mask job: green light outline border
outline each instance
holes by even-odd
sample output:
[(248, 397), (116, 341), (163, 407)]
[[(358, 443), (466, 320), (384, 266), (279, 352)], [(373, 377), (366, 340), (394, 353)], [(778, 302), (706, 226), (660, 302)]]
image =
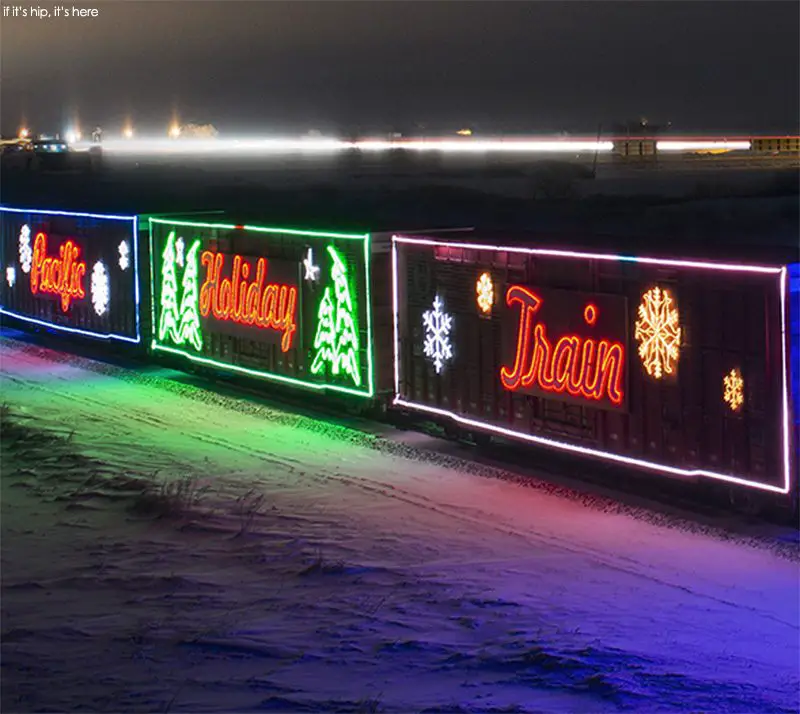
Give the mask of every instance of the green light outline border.
[[(254, 226), (184, 221), (172, 221), (168, 219), (149, 217), (149, 240), (151, 315), (151, 349), (180, 355), (194, 362), (238, 373), (312, 390), (318, 392), (336, 392), (364, 398), (373, 398), (375, 394), (373, 356), (374, 342), (372, 328), (372, 317), (370, 249), (371, 233), (353, 234)], [(155, 223), (174, 226), (228, 230), (245, 230), (255, 232), (305, 237), (362, 240), (364, 247), (364, 275), (366, 280), (367, 350), (367, 388), (351, 388), (333, 384), (315, 383), (266, 371), (262, 371), (218, 361), (211, 358), (193, 354), (182, 349), (159, 344), (152, 329), (155, 322), (155, 277), (153, 253), (154, 247), (154, 234), (153, 227)]]

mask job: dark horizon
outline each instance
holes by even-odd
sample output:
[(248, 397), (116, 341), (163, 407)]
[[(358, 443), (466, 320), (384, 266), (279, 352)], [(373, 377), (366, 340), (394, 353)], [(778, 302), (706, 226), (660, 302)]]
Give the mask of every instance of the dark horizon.
[(99, 9), (99, 18), (3, 18), (0, 35), (2, 77), (0, 129), (4, 135), (15, 135), (23, 121), (37, 132), (61, 132), (76, 120), (84, 131), (98, 124), (112, 134), (130, 119), (139, 133), (163, 133), (173, 116), (182, 122), (211, 123), (223, 134), (354, 131), (451, 132), (466, 125), (479, 132), (595, 133), (601, 123), (608, 134), (614, 124), (646, 116), (654, 126), (670, 122), (674, 133), (797, 133), (800, 114), (800, 5), (793, 2), (705, 2), (691, 3), (573, 2), (509, 3), (427, 2), (423, 3), (291, 2), (107, 2), (87, 5)]

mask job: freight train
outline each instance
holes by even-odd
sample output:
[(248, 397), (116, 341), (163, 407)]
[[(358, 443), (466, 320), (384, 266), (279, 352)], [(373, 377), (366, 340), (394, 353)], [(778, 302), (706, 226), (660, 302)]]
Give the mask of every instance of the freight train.
[(170, 216), (124, 216), (0, 207), (0, 312), (6, 321), (72, 338), (101, 340), (121, 351), (139, 350), (149, 359), (243, 377), (289, 392), (440, 423), (451, 436), (473, 435), (483, 442), (515, 443), (543, 455), (549, 450), (609, 464), (609, 478), (622, 471), (676, 478), (697, 485), (714, 482), (797, 512), (800, 430), (800, 263), (758, 247), (756, 258), (640, 255), (607, 242), (604, 248), (545, 244), (529, 236), (478, 236), (469, 231), (411, 234), (317, 231), (192, 220)]

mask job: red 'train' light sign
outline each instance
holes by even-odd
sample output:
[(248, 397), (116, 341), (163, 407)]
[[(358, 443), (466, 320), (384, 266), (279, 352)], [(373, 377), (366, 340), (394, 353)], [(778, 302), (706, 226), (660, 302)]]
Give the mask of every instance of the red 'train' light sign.
[(36, 237), (34, 244), (30, 284), (32, 295), (40, 292), (59, 295), (61, 299), (61, 307), (63, 312), (68, 312), (70, 303), (73, 299), (80, 299), (85, 297), (83, 282), (86, 270), (86, 263), (79, 260), (80, 249), (72, 240), (68, 240), (59, 246), (59, 257), (47, 257), (47, 236), (41, 231)]
[[(513, 367), (503, 366), (500, 371), (501, 384), (509, 391), (526, 391), (589, 401), (600, 407), (603, 402), (609, 402), (615, 407), (622, 406), (625, 395), (624, 381), (626, 354), (625, 346), (624, 305), (622, 312), (623, 321), (616, 320), (623, 341), (604, 338), (598, 339), (592, 334), (603, 311), (598, 304), (609, 301), (611, 296), (596, 296), (597, 300), (583, 301), (582, 309), (575, 310), (582, 318), (582, 325), (576, 325), (575, 316), (559, 321), (573, 327), (557, 339), (549, 337), (547, 321), (541, 315), (547, 302), (555, 302), (557, 298), (545, 300), (543, 291), (535, 291), (515, 284), (507, 289), (506, 302), (509, 307), (519, 306), (520, 311), (513, 352)], [(574, 292), (566, 307), (578, 307)], [(550, 318), (564, 317), (563, 308), (555, 315), (552, 304)], [(612, 303), (612, 318), (621, 316), (616, 304)], [(551, 294), (567, 295), (562, 291), (551, 291)]]
[[(206, 267), (206, 278), (200, 290), (200, 314), (207, 319), (210, 315), (218, 320), (282, 332), (281, 349), (284, 353), (290, 349), (297, 326), (297, 286), (284, 283), (265, 283), (268, 269), (268, 260), (262, 257), (257, 259), (255, 271), (251, 270), (250, 262), (238, 254), (233, 257), (231, 277), (221, 278), (226, 255), (212, 251), (206, 251), (201, 254), (201, 264)], [(251, 282), (251, 272), (255, 273)]]

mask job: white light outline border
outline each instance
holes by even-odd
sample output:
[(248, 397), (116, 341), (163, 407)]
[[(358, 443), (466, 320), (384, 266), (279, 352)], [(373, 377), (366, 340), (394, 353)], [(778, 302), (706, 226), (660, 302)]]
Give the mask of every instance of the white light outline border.
[(134, 285), (136, 336), (132, 337), (110, 332), (100, 332), (56, 324), (21, 314), (0, 306), (0, 313), (31, 324), (35, 324), (46, 328), (93, 338), (105, 340), (114, 340), (137, 344), (141, 343), (140, 318), (139, 256), (138, 251), (138, 216), (63, 211), (40, 209), (16, 208), (4, 206), (0, 206), (0, 212), (24, 214), (34, 214), (48, 216), (66, 216), (80, 218), (88, 218), (105, 220), (130, 221), (132, 226), (131, 240), (133, 245)]
[[(392, 235), (392, 287), (394, 334), (393, 344), (394, 360), (394, 405), (444, 417), (465, 425), (518, 440), (653, 471), (684, 477), (704, 477), (780, 494), (788, 494), (791, 490), (791, 474), (787, 345), (786, 284), (787, 266), (765, 266), (642, 257), (550, 249), (527, 248), (474, 243), (454, 242)], [(471, 418), (451, 411), (404, 399), (400, 394), (398, 265), (397, 258), (398, 244), (496, 251), (541, 256), (629, 262), (701, 269), (778, 275), (781, 306), (782, 401), (782, 444), (784, 475), (782, 487), (750, 480), (733, 475), (700, 469), (687, 469), (579, 445), (518, 431)]]

